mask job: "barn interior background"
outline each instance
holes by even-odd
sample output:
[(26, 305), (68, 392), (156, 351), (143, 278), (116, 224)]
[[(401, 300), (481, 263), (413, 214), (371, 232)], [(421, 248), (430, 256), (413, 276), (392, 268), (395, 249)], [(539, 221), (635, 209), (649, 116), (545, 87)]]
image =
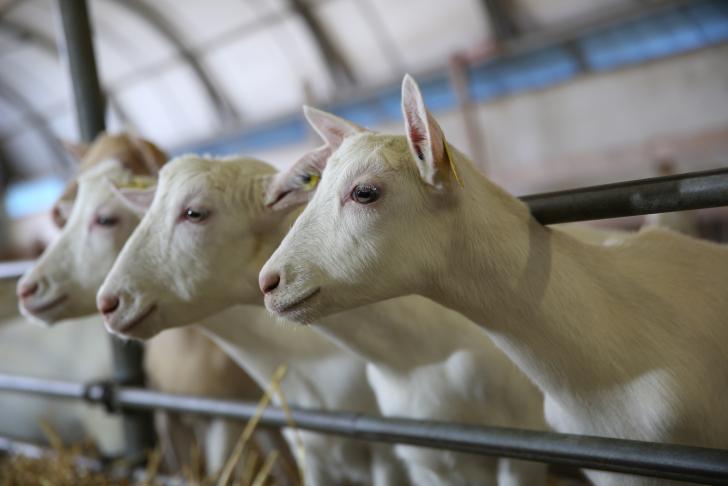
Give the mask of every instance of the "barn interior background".
[[(420, 81), (425, 98), (451, 142), (465, 151), (496, 181), (516, 195), (655, 176), (667, 169), (677, 173), (727, 167), (728, 151), (728, 3), (720, 0), (467, 0), (435, 1), (401, 0), (93, 0), (88, 2), (101, 84), (107, 101), (106, 124), (111, 133), (127, 127), (173, 153), (250, 154), (284, 168), (319, 142), (300, 115), (302, 103), (320, 107), (377, 130), (401, 132), (399, 86), (403, 73), (410, 72)], [(56, 4), (54, 0), (3, 0), (0, 11), (0, 258), (10, 260), (36, 257), (57, 233), (48, 212), (75, 168), (63, 142), (80, 140)], [(699, 211), (696, 215), (703, 236), (722, 241), (728, 240), (726, 210), (720, 208)], [(16, 316), (14, 289), (3, 293), (2, 316)], [(599, 223), (636, 228), (643, 217), (631, 217)]]
[[(516, 194), (656, 175), (658, 161), (671, 160), (679, 172), (724, 166), (728, 138), (728, 9), (722, 1), (455, 0), (447, 3), (406, 0), (217, 0), (213, 2), (94, 0), (90, 6), (101, 82), (108, 101), (107, 124), (111, 132), (128, 126), (174, 153), (250, 154), (284, 167), (316, 142), (299, 113), (303, 103), (325, 108), (372, 128), (399, 132), (399, 79), (408, 71), (422, 81), (424, 94), (453, 143), (465, 149), (497, 181)], [(79, 140), (63, 52), (59, 47), (55, 2), (48, 0), (7, 0), (0, 7), (0, 127), (3, 197), (3, 249), (8, 255), (37, 253), (52, 232), (47, 222), (47, 210), (73, 169), (60, 140)]]

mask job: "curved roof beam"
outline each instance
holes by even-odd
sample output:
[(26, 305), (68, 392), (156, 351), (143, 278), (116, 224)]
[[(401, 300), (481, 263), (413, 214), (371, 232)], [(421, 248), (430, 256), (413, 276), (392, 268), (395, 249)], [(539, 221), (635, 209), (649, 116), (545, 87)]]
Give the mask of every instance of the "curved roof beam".
[(223, 122), (234, 122), (239, 120), (240, 116), (234, 106), (223, 94), (220, 88), (219, 89), (199, 61), (193, 50), (189, 48), (178, 34), (173, 26), (161, 12), (151, 5), (138, 0), (111, 0), (117, 5), (124, 8), (142, 20), (150, 25), (170, 43), (174, 46), (179, 53), (192, 69), (198, 79), (202, 83), (210, 101)]
[(26, 123), (35, 128), (52, 153), (56, 155), (61, 169), (64, 173), (68, 173), (74, 169), (67, 156), (66, 152), (61, 143), (55, 135), (45, 118), (39, 113), (30, 101), (14, 88), (0, 78), (0, 96), (18, 111), (26, 116)]
[(23, 0), (9, 0), (0, 6), (0, 18), (2, 18), (12, 10), (16, 8), (21, 2)]
[(371, 0), (362, 0), (353, 2), (363, 16), (389, 63), (392, 70), (398, 74), (406, 72), (406, 63), (401, 50), (396, 41), (387, 27), (384, 23), (377, 9)]
[(358, 81), (351, 67), (343, 55), (335, 45), (307, 3), (303, 0), (289, 0), (289, 4), (293, 11), (299, 15), (311, 33), (320, 51), (324, 58), (330, 76), (335, 85), (341, 87), (348, 87), (357, 85)]
[(510, 40), (516, 37), (522, 33), (522, 29), (513, 10), (513, 6), (504, 0), (481, 0), (483, 6), (486, 13), (487, 20), (493, 28), (494, 35), (497, 41), (502, 42)]
[[(0, 17), (0, 26), (10, 31), (20, 38), (37, 46), (43, 52), (60, 62), (60, 55), (55, 40), (49, 37), (43, 33), (32, 29), (15, 21)], [(113, 94), (109, 92), (106, 95), (111, 109), (115, 112), (122, 124), (131, 126), (132, 128), (136, 126)]]
[(58, 52), (55, 41), (53, 39), (38, 31), (33, 30), (17, 22), (0, 16), (0, 26), (8, 30), (13, 34), (21, 39), (35, 44), (43, 51), (52, 55), (53, 57), (58, 58)]

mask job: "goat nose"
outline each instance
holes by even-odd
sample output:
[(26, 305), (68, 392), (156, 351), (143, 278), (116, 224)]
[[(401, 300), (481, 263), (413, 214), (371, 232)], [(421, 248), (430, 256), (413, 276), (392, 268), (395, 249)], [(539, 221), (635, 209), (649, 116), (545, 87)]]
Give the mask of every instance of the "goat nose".
[(18, 296), (22, 299), (24, 299), (36, 293), (39, 287), (38, 282), (25, 282), (20, 284), (19, 285), (17, 291)]
[(98, 300), (97, 304), (99, 311), (103, 314), (110, 314), (114, 312), (119, 306), (119, 298), (115, 296), (101, 296)]
[(259, 284), (261, 291), (265, 294), (270, 293), (278, 287), (280, 283), (280, 275), (277, 273), (267, 273), (261, 275), (259, 279)]

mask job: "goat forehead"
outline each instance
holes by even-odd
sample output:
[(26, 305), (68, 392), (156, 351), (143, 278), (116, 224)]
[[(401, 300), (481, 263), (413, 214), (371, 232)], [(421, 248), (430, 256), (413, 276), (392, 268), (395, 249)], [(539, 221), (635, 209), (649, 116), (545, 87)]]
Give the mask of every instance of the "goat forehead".
[(238, 183), (243, 185), (256, 176), (276, 173), (272, 166), (255, 159), (244, 157), (212, 158), (203, 158), (189, 155), (176, 158), (167, 164), (162, 170), (160, 174), (161, 185), (168, 186), (180, 186), (195, 183), (206, 186), (217, 191), (224, 191), (229, 187), (233, 187)]
[(182, 183), (188, 180), (205, 174), (208, 170), (208, 166), (203, 159), (190, 156), (184, 156), (172, 160), (161, 169), (159, 176), (161, 185), (173, 183)]
[(122, 186), (129, 183), (134, 174), (129, 170), (123, 167), (119, 161), (115, 159), (109, 159), (101, 165), (96, 166), (81, 174), (78, 179), (78, 198), (83, 199), (90, 196), (104, 197), (112, 195), (111, 183)]
[(342, 145), (331, 157), (327, 165), (327, 169), (324, 173), (325, 178), (327, 170), (340, 183), (349, 182), (362, 176), (375, 176), (398, 170), (407, 160), (407, 146), (404, 137), (376, 134), (362, 134), (347, 139)]
[(123, 208), (123, 204), (114, 195), (107, 179), (97, 179), (99, 180), (87, 181), (79, 184), (79, 190), (69, 220), (73, 219), (74, 214), (85, 215), (96, 212), (100, 209), (105, 208)]
[(197, 156), (188, 154), (177, 157), (166, 164), (160, 171), (161, 176), (170, 175), (175, 173), (194, 172), (203, 172), (208, 171), (213, 173), (222, 175), (233, 172), (240, 175), (248, 175), (263, 174), (275, 172), (274, 168), (265, 162), (249, 157), (234, 156), (226, 157)]

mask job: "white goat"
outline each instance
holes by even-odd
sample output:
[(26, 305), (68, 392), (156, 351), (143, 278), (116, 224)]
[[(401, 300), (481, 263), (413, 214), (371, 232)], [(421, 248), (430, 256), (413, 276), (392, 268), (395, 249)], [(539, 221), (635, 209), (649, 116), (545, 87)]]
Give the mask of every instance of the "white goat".
[[(542, 394), (488, 338), (469, 319), (430, 300), (413, 295), (359, 308), (314, 322), (313, 327), (368, 360), (368, 377), (384, 415), (480, 424), (541, 429), (545, 428)], [(497, 469), (497, 459), (407, 446), (397, 446), (396, 450), (406, 463), (415, 484), (493, 484), (498, 470), (498, 485), (515, 484), (531, 485), (545, 482), (546, 465), (503, 459)], [(330, 151), (324, 147), (304, 156), (300, 161), (272, 181), (266, 195), (266, 203), (274, 210), (280, 210), (306, 202), (312, 193), (320, 172), (311, 168), (312, 163), (318, 168)], [(592, 238), (613, 236), (611, 232), (591, 232), (589, 228), (579, 229)], [(316, 112), (310, 112), (312, 125), (316, 127)], [(274, 281), (262, 283), (263, 289), (275, 285)], [(246, 208), (229, 208), (238, 214)]]
[[(149, 167), (140, 160), (145, 156), (138, 152), (143, 149), (156, 155), (156, 148), (146, 142), (134, 140), (124, 134), (108, 135), (104, 134), (87, 150), (80, 171), (54, 209), (54, 218), (63, 228), (58, 238), (18, 283), (21, 312), (27, 317), (47, 324), (96, 313), (95, 298), (96, 292), (126, 240), (140, 220), (139, 216), (115, 198), (111, 182), (124, 183), (140, 180), (136, 174), (150, 175), (158, 167)], [(192, 330), (178, 330), (149, 343), (145, 359), (145, 370), (153, 388), (167, 392), (253, 399), (259, 395), (259, 390), (233, 361), (207, 338)], [(190, 433), (185, 434), (185, 429), (194, 428), (204, 452), (207, 472), (215, 472), (227, 457), (243, 426), (229, 421), (185, 418), (174, 414), (158, 413), (156, 417), (169, 466), (175, 469), (190, 461)], [(93, 323), (74, 323), (55, 327), (45, 335), (34, 329), (22, 331), (34, 337), (33, 346), (54, 349), (56, 355), (67, 355), (76, 362), (79, 373), (67, 375), (67, 379), (112, 377), (112, 359), (108, 336), (103, 331), (99, 317)], [(94, 429), (97, 419), (86, 428), (97, 440), (107, 440), (108, 431)], [(151, 159), (150, 164), (162, 165), (166, 158), (161, 153)], [(204, 376), (186, 374), (191, 367)], [(58, 374), (58, 368), (49, 362), (51, 373)], [(37, 366), (32, 370), (39, 372), (42, 366)], [(85, 375), (80, 373), (85, 366), (87, 370)], [(101, 369), (109, 372), (100, 376)], [(174, 349), (181, 344), (185, 349)], [(116, 416), (109, 421), (119, 421)]]
[[(275, 170), (262, 162), (247, 160), (241, 165), (229, 160), (210, 163), (189, 157), (169, 162), (160, 173), (160, 185), (149, 210), (121, 253), (99, 292), (98, 304), (105, 317), (107, 328), (117, 335), (146, 339), (167, 328), (196, 323), (244, 367), (258, 383), (265, 386), (278, 365), (289, 363), (289, 369), (281, 388), (290, 402), (299, 406), (378, 413), (376, 399), (366, 380), (364, 361), (309, 329), (285, 329), (263, 307), (257, 284), (257, 270), (282, 238), (289, 221), (286, 213), (264, 210), (262, 182), (271, 178)], [(302, 433), (306, 454), (306, 483), (312, 485), (352, 483), (363, 484), (401, 484), (405, 480), (389, 447), (314, 433)], [(122, 189), (123, 194), (141, 204), (146, 192)], [(230, 308), (222, 314), (213, 315), (233, 304), (252, 304)], [(226, 209), (241, 207), (246, 211)], [(244, 170), (229, 170), (241, 166)]]
[[(583, 243), (563, 232), (539, 225), (523, 203), (484, 178), (467, 158), (446, 143), (440, 128), (427, 110), (414, 80), (405, 76), (402, 100), (406, 137), (371, 133), (329, 114), (319, 128), (333, 148), (315, 195), (261, 273), (261, 282), (280, 281), (266, 293), (266, 307), (279, 315), (307, 322), (360, 305), (412, 293), (423, 295), (457, 310), (481, 325), (492, 339), (544, 391), (546, 419), (557, 431), (728, 448), (728, 380), (727, 325), (728, 305), (725, 283), (728, 273), (728, 249), (661, 229), (645, 230), (617, 245), (602, 246)], [(595, 484), (665, 484), (655, 480), (605, 473), (587, 472)]]
[[(387, 415), (538, 428), (544, 428), (541, 393), (528, 380), (467, 318), (425, 299), (411, 297), (348, 312), (319, 324), (319, 330), (370, 362), (366, 370), (381, 409)], [(155, 212), (153, 227), (162, 241), (186, 238), (173, 244), (186, 245), (185, 258), (165, 258), (166, 279), (183, 281), (170, 275), (187, 273), (190, 259), (205, 267), (196, 269), (196, 276), (183, 279), (184, 291), (174, 292), (208, 313), (217, 312), (220, 298), (234, 292), (228, 301), (262, 304), (262, 297), (255, 286), (261, 261), (268, 255), (251, 255), (243, 238), (228, 233), (234, 226), (240, 234), (257, 234), (266, 241), (265, 251), (270, 252), (281, 240), (286, 228), (284, 214), (307, 188), (295, 169), (274, 178), (271, 170), (254, 179), (242, 176), (251, 172), (249, 159), (218, 160), (186, 157), (174, 161), (162, 172), (175, 193), (159, 199), (183, 201), (196, 213), (208, 214), (216, 221), (201, 222), (191, 230), (174, 229), (165, 222), (182, 211), (174, 201), (161, 212)], [(495, 482), (497, 459), (412, 447), (400, 446), (396, 449), (408, 466), (414, 484), (491, 484)], [(504, 461), (502, 484), (537, 484), (545, 480), (545, 468), (538, 464)], [(135, 285), (135, 290), (167, 302), (174, 299), (162, 289), (149, 287), (150, 276), (135, 275), (136, 279), (146, 281)], [(216, 198), (204, 195), (208, 187), (229, 196)], [(133, 259), (137, 268), (148, 269), (153, 267), (139, 264), (139, 253)], [(264, 225), (255, 225), (262, 213), (269, 221)], [(393, 341), (381, 338), (394, 332), (400, 339)], [(262, 192), (264, 187), (275, 188), (276, 194)], [(191, 311), (182, 307), (175, 312), (186, 314)], [(277, 202), (269, 207), (264, 203), (272, 198)], [(180, 316), (167, 317), (175, 323)], [(449, 328), (436, 325), (448, 322)], [(243, 194), (244, 198), (230, 195)]]

